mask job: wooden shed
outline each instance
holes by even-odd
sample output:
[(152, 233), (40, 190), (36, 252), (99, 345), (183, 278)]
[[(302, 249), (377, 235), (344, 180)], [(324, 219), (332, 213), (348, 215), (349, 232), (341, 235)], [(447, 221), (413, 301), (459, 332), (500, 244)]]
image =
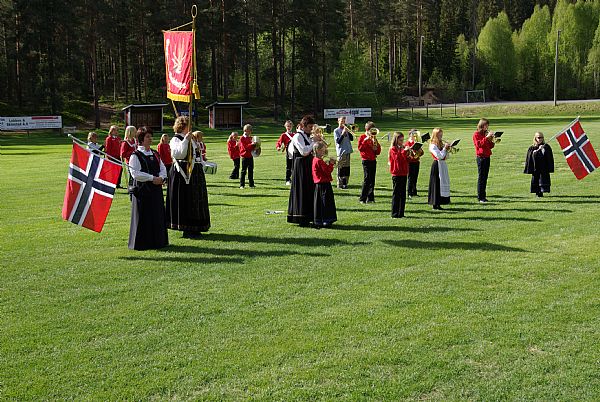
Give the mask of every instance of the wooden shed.
[(249, 103), (247, 102), (215, 102), (205, 107), (209, 110), (209, 128), (221, 129), (238, 128), (243, 126), (243, 107)]
[(168, 104), (132, 104), (123, 108), (125, 124), (137, 127), (146, 126), (155, 131), (162, 132), (163, 130), (163, 109)]

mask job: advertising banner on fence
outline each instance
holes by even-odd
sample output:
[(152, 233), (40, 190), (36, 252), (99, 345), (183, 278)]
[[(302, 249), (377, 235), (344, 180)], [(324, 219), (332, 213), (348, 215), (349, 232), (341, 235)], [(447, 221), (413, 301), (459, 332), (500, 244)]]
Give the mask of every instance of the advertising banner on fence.
[(344, 108), (340, 109), (324, 109), (324, 119), (333, 119), (337, 118), (341, 116), (352, 116), (356, 118), (371, 117), (372, 109), (370, 108)]
[(0, 117), (0, 130), (5, 131), (31, 130), (42, 129), (58, 129), (62, 128), (62, 116), (21, 116), (19, 117)]

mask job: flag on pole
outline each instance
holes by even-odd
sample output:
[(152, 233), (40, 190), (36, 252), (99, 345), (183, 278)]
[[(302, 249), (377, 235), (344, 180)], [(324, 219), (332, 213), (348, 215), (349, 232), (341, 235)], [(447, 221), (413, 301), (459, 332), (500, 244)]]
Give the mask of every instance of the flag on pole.
[(555, 137), (559, 143), (569, 165), (578, 180), (582, 179), (597, 168), (600, 167), (600, 162), (594, 149), (582, 127), (578, 119), (573, 122), (562, 132)]
[(164, 45), (166, 72), (167, 92), (167, 98), (177, 101), (184, 102), (192, 102), (192, 78), (195, 77), (193, 69), (194, 35), (194, 31), (164, 31)]
[(74, 143), (70, 162), (69, 171), (62, 213), (63, 219), (97, 232), (101, 232), (110, 208), (122, 166), (92, 153), (81, 146)]

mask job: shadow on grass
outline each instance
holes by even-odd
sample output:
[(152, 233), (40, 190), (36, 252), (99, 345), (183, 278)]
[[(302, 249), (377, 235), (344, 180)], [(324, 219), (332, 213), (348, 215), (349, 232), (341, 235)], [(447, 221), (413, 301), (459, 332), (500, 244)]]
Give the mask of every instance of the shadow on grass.
[[(505, 221), (528, 222), (542, 222), (542, 220), (537, 218), (507, 217), (492, 217), (488, 216), (474, 217), (464, 217), (453, 215), (447, 215), (443, 216), (436, 212), (432, 212), (431, 216), (423, 217), (423, 219), (443, 219), (456, 220), (479, 221)], [(407, 210), (407, 214), (409, 213)]]
[(490, 251), (528, 252), (527, 250), (519, 248), (511, 247), (488, 242), (454, 242), (411, 240), (385, 240), (382, 242), (391, 246), (414, 249), (441, 250), (467, 250)]
[(345, 231), (362, 231), (367, 232), (371, 231), (382, 232), (399, 232), (422, 233), (450, 232), (454, 231), (458, 232), (473, 231), (479, 231), (482, 229), (464, 228), (440, 227), (419, 227), (405, 226), (407, 227), (399, 226), (375, 226), (353, 225), (333, 225), (330, 229), (334, 231), (336, 230)]
[(244, 192), (242, 193), (209, 193), (209, 195), (229, 197), (253, 198), (279, 198), (286, 197), (289, 195), (277, 194), (263, 194), (251, 193), (252, 189), (243, 189), (245, 190), (239, 189)]
[[(202, 242), (214, 241), (223, 242), (233, 242), (247, 245), (250, 243), (275, 244), (282, 244), (288, 246), (305, 246), (309, 247), (330, 246), (345, 246), (343, 245), (354, 246), (368, 244), (364, 242), (350, 242), (345, 240), (322, 238), (283, 237), (264, 237), (253, 235), (244, 235), (217, 233), (209, 234), (203, 235), (201, 239)], [(306, 233), (310, 234), (318, 232), (306, 227)]]
[(180, 245), (170, 245), (156, 251), (161, 252), (172, 252), (196, 254), (211, 254), (215, 256), (224, 256), (231, 257), (235, 256), (252, 258), (263, 257), (282, 257), (298, 255), (317, 257), (329, 257), (330, 254), (315, 252), (301, 252), (288, 249), (268, 250), (233, 249), (223, 249), (198, 246)]
[(139, 256), (123, 256), (118, 259), (129, 261), (165, 261), (181, 263), (213, 264), (244, 264), (244, 258), (214, 257), (199, 257), (193, 256), (185, 257), (167, 256), (169, 257), (159, 256), (155, 257)]
[(572, 213), (572, 210), (564, 209), (549, 209), (545, 208), (541, 209), (532, 207), (533, 208), (489, 208), (494, 203), (490, 203), (483, 205), (477, 204), (473, 204), (474, 208), (456, 208), (451, 205), (457, 205), (453, 203), (449, 206), (443, 208), (450, 212), (512, 212), (523, 212), (528, 213), (541, 212), (564, 213)]

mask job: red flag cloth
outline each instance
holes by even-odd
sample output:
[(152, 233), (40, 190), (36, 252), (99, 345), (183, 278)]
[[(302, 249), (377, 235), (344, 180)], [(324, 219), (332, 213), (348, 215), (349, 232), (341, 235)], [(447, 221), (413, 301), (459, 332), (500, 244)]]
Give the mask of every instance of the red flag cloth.
[(600, 167), (600, 162), (592, 145), (578, 120), (573, 123), (563, 132), (556, 137), (566, 158), (568, 164), (579, 181), (597, 168)]
[(191, 82), (192, 78), (193, 56), (193, 31), (166, 31), (164, 34), (164, 47), (166, 71), (167, 94), (167, 98), (177, 101), (186, 102), (191, 102), (192, 90)]
[(62, 211), (63, 219), (97, 232), (101, 232), (110, 208), (119, 176), (121, 172), (122, 166), (94, 154), (74, 143), (70, 162), (68, 178)]

